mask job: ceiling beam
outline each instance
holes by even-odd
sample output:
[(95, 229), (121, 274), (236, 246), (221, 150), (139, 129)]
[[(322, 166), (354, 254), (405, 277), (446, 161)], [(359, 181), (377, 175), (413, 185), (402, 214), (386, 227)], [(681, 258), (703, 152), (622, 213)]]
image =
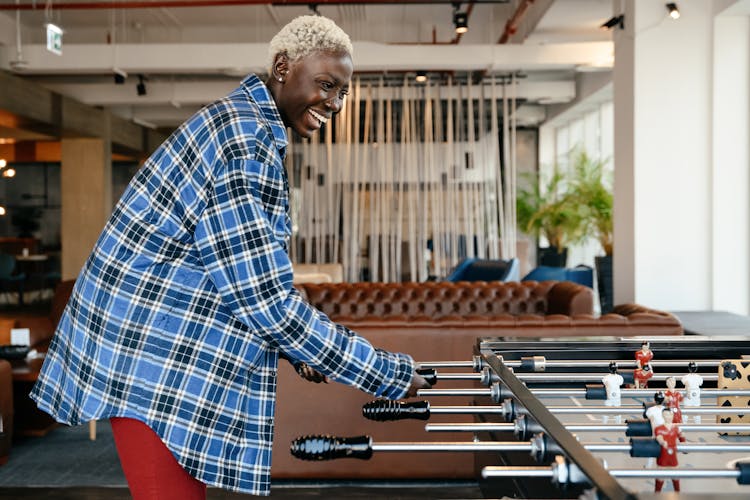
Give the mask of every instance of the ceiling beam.
[[(23, 63), (17, 63), (15, 49), (3, 46), (0, 51), (0, 67), (27, 75), (44, 74), (109, 74), (116, 68), (128, 73), (191, 74), (225, 74), (238, 76), (253, 72), (262, 73), (266, 71), (267, 43), (220, 44), (71, 44), (64, 47), (62, 56), (55, 55), (41, 45), (28, 45), (23, 48)], [(394, 45), (371, 42), (354, 42), (354, 58), (357, 71), (411, 71), (419, 69), (429, 71), (487, 71), (491, 72), (572, 69), (578, 66), (612, 66), (613, 42), (594, 42), (534, 45), (496, 45), (492, 44), (454, 45)]]
[(146, 153), (152, 151), (152, 147), (162, 141), (165, 137), (152, 130), (142, 128), (106, 111), (89, 106), (74, 99), (54, 92), (26, 79), (0, 71), (0, 118), (0, 125), (11, 128), (20, 128), (58, 137), (67, 136), (100, 137), (110, 129), (118, 131), (110, 136), (113, 143), (131, 150)]
[[(95, 106), (109, 106), (128, 105), (139, 106), (170, 105), (177, 108), (183, 105), (203, 105), (227, 94), (238, 86), (239, 81), (222, 80), (224, 81), (169, 82), (146, 82), (147, 94), (143, 96), (137, 95), (134, 83), (119, 85), (112, 83), (75, 84), (71, 83), (48, 83), (44, 86), (59, 93), (70, 96), (84, 103)], [(544, 101), (567, 102), (575, 98), (575, 81), (535, 81), (519, 80), (516, 94), (516, 98), (528, 101)], [(401, 88), (389, 88), (384, 89), (383, 97), (398, 98)], [(443, 98), (459, 97), (459, 89), (454, 88), (453, 96), (449, 96), (445, 91), (441, 94)], [(497, 86), (497, 94), (501, 94), (501, 87)]]

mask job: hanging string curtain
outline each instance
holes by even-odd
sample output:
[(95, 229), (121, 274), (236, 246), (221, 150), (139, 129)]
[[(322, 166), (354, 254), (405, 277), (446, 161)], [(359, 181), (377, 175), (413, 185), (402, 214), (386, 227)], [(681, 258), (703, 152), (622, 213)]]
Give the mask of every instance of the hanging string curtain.
[(294, 262), (341, 262), (346, 281), (423, 281), (446, 276), (464, 257), (507, 258), (514, 256), (516, 232), (515, 227), (515, 78), (502, 79), (501, 115), (498, 111), (498, 93), (494, 79), (485, 84), (448, 81), (440, 85), (418, 85), (406, 76), (400, 85), (387, 85), (383, 78), (371, 83), (353, 80), (349, 98), (333, 124), (323, 135), (291, 145), (288, 166), (292, 193), (291, 205), (294, 231), (291, 253)]

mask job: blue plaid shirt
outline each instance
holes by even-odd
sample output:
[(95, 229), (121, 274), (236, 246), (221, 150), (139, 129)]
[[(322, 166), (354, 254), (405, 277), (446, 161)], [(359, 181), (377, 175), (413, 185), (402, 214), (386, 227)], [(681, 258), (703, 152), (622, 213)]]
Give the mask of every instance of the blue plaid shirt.
[(233, 93), (204, 108), (172, 134), (139, 170), (121, 198), (79, 276), (31, 396), (39, 407), (63, 423), (72, 424), (115, 416), (136, 418), (151, 426), (190, 474), (209, 485), (255, 494), (269, 494), (277, 362), (280, 352), (292, 360), (304, 361), (332, 379), (387, 398), (403, 398), (410, 383), (414, 366), (410, 356), (381, 351), (307, 304), (292, 286), (292, 269), (286, 246), (291, 227), (288, 212), (288, 188), (283, 159), (288, 138), (276, 106), (263, 82), (251, 74)]

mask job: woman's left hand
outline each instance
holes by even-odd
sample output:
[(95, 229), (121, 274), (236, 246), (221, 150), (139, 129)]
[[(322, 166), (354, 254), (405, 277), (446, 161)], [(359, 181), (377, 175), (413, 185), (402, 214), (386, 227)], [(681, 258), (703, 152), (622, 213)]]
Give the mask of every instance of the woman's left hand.
[(328, 383), (328, 378), (310, 366), (303, 362), (300, 362), (295, 365), (295, 369), (300, 376), (308, 381), (319, 383), (321, 382)]

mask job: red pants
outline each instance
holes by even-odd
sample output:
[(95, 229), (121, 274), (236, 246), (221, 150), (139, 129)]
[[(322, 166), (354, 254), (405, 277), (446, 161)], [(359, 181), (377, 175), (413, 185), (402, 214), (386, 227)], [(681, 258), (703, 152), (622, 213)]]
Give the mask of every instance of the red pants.
[(122, 467), (134, 500), (206, 500), (206, 485), (189, 475), (180, 465), (156, 433), (140, 420), (116, 417), (110, 419), (116, 446)]

